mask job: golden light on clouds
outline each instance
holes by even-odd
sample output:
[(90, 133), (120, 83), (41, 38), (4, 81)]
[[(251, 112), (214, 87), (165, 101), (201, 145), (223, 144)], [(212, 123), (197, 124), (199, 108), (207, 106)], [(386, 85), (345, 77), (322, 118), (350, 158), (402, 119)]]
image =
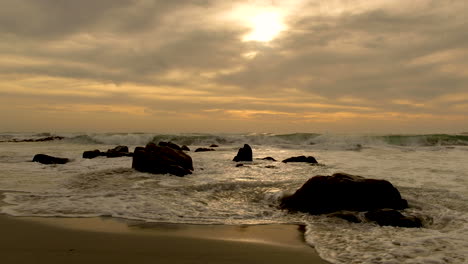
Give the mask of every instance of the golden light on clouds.
[(272, 40), (278, 36), (286, 27), (281, 16), (279, 12), (275, 11), (264, 11), (258, 13), (251, 17), (247, 19), (249, 25), (252, 29), (252, 31), (243, 37), (243, 41), (251, 41), (268, 42)]

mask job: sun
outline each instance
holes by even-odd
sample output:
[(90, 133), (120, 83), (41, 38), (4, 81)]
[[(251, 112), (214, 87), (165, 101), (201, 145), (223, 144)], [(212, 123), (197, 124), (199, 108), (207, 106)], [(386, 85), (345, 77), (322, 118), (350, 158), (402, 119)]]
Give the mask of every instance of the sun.
[(253, 16), (249, 19), (247, 19), (247, 24), (253, 29), (248, 34), (243, 37), (242, 41), (249, 41), (268, 42), (272, 40), (278, 36), (280, 32), (286, 29), (281, 16), (278, 12), (271, 11), (259, 13)]

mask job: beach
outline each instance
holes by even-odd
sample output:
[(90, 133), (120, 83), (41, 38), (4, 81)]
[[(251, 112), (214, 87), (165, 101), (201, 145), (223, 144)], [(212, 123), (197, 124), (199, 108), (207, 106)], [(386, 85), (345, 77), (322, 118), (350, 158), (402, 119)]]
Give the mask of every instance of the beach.
[(305, 244), (298, 226), (289, 225), (227, 226), (166, 225), (160, 224), (148, 226), (142, 225), (129, 225), (123, 221), (117, 221), (113, 219), (95, 218), (20, 218), (1, 215), (0, 220), (0, 257), (2, 263), (161, 263), (317, 263), (327, 263), (319, 258), (311, 247)]

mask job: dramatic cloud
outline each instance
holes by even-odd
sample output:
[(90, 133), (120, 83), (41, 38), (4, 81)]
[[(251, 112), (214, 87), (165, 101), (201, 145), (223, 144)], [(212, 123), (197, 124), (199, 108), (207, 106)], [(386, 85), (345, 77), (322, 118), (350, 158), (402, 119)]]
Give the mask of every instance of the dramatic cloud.
[(468, 132), (468, 34), (465, 17), (468, 7), (462, 0), (442, 1), (421, 0), (412, 2), (375, 0), (333, 1), (229, 1), (209, 0), (201, 1), (113, 0), (89, 1), (3, 0), (0, 16), (0, 103), (2, 130), (105, 131), (140, 131), (207, 132), (214, 131), (323, 132)]

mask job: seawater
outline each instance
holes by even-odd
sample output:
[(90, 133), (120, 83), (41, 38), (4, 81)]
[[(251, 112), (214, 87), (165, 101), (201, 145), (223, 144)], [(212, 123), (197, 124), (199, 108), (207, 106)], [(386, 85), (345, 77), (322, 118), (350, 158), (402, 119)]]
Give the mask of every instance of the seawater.
[[(333, 263), (468, 263), (468, 135), (372, 135), (292, 134), (283, 135), (267, 134), (186, 134), (168, 135), (139, 133), (103, 134), (58, 134), (66, 139), (47, 142), (8, 142), (14, 139), (35, 139), (52, 135), (47, 133), (2, 133), (0, 137), (0, 188), (6, 195), (0, 212), (15, 216), (45, 216), (78, 217), (108, 216), (163, 223), (216, 224), (234, 225), (241, 224), (306, 224), (305, 240), (318, 251), (321, 257)], [(396, 186), (411, 206), (404, 212), (423, 218), (424, 228), (415, 229), (392, 227), (382, 227), (369, 223), (355, 224), (331, 217), (289, 213), (278, 208), (281, 197), (293, 192), (313, 175), (330, 175), (336, 172), (344, 172), (368, 177), (388, 180)], [(104, 151), (117, 145), (127, 145), (131, 150), (150, 141), (169, 141), (189, 145), (195, 169), (193, 174), (182, 178), (173, 176), (141, 173), (131, 169), (131, 157), (82, 159), (82, 151), (97, 149)], [(273, 157), (280, 161), (290, 156), (309, 155), (316, 157), (321, 166), (266, 161), (255, 158)], [(244, 143), (251, 144), (254, 154), (254, 162), (245, 162), (243, 167), (236, 167), (232, 159)], [(31, 162), (33, 156), (38, 153), (70, 158), (71, 162), (64, 165), (44, 165)], [(212, 152), (192, 152), (198, 147), (205, 147), (217, 143), (219, 148)]]

